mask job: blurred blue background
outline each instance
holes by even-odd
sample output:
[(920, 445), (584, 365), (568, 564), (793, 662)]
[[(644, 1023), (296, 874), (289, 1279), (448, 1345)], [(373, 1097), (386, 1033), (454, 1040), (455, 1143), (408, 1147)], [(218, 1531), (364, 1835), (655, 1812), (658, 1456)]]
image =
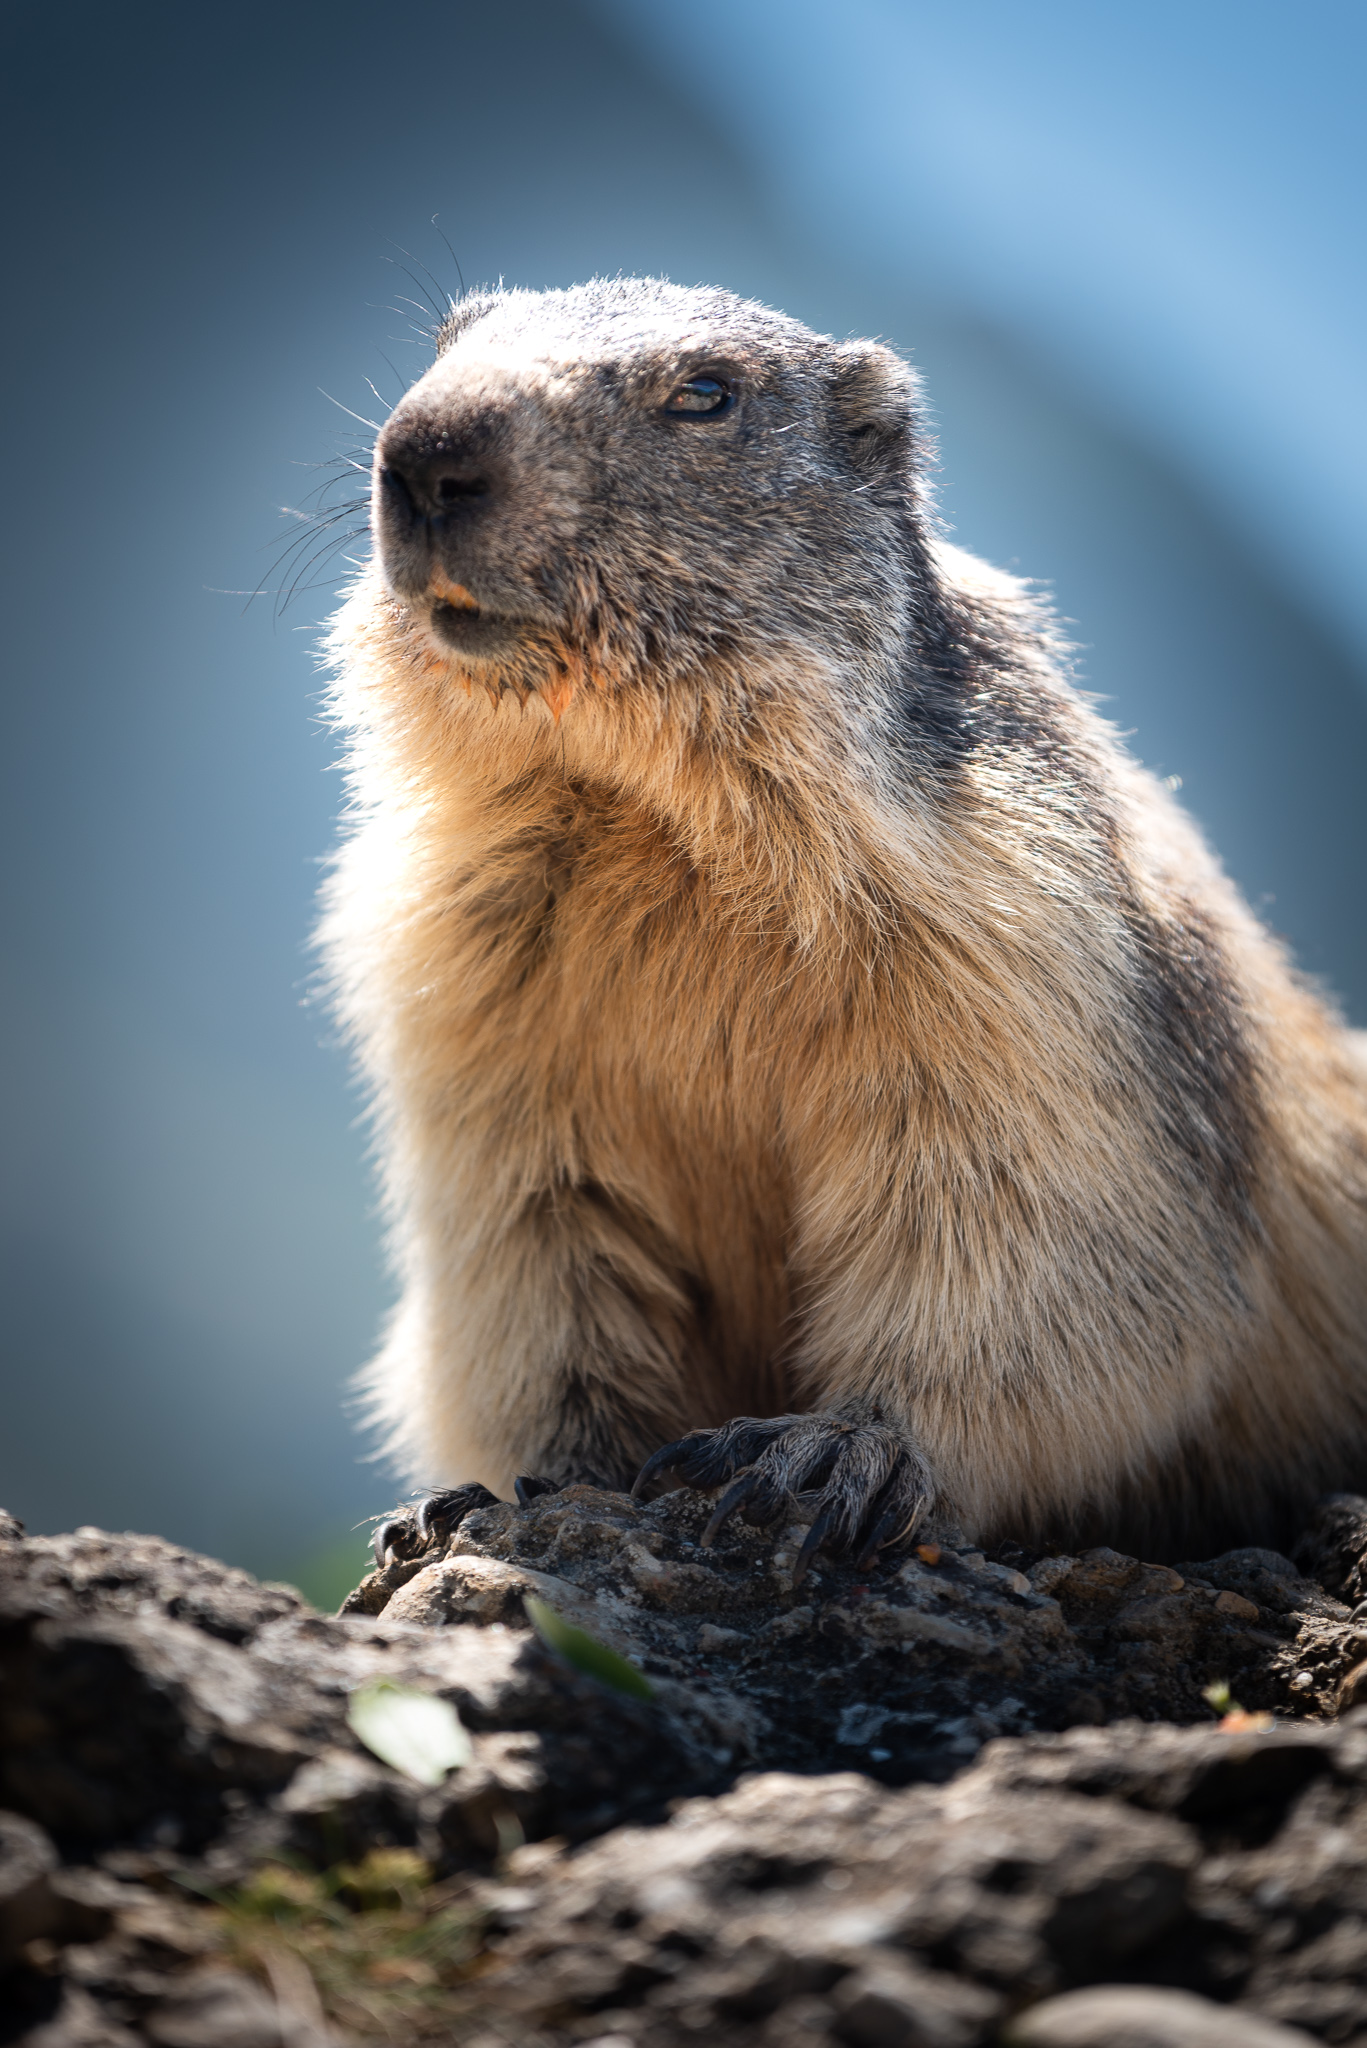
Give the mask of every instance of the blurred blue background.
[(312, 898), (339, 793), (317, 712), (316, 633), (330, 590), (247, 605), (315, 472), (355, 429), (321, 391), (372, 418), (425, 363), (398, 301), (429, 266), (442, 293), (464, 278), (544, 287), (619, 269), (724, 283), (837, 333), (880, 333), (925, 370), (942, 446), (942, 504), (960, 542), (1049, 585), (1083, 650), (1083, 672), (1146, 761), (1173, 776), (1248, 894), (1360, 1022), (1367, 1022), (1367, 583), (1367, 291), (1362, 270), (1367, 16), (1360, 6), (1005, 4), (790, 0), (463, 4), (73, 5), (5, 11), (6, 377), (4, 772), (3, 1345), (0, 1498), (38, 1531), (91, 1522), (153, 1530), (331, 1595), (360, 1568), (355, 1521), (393, 1496), (343, 1411), (344, 1383), (368, 1352), (386, 1299), (356, 1104), (323, 1018), (303, 1004)]

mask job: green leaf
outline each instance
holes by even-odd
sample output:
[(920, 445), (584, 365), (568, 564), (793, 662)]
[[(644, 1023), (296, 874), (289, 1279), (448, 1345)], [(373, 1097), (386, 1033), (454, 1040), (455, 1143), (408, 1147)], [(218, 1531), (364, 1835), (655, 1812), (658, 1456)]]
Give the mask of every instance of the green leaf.
[(647, 1678), (631, 1663), (584, 1630), (569, 1622), (547, 1603), (528, 1593), (523, 1603), (529, 1619), (544, 1642), (576, 1669), (621, 1693), (640, 1699), (653, 1698), (654, 1690)]
[(468, 1762), (472, 1753), (471, 1741), (452, 1705), (436, 1695), (378, 1679), (350, 1693), (346, 1722), (362, 1743), (384, 1761), (422, 1785), (440, 1785), (448, 1773)]

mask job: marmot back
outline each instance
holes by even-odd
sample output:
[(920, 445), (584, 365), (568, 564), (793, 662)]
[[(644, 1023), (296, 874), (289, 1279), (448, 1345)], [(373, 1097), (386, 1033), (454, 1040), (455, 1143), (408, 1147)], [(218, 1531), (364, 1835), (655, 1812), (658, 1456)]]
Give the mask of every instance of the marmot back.
[(323, 943), (375, 1104), (400, 1302), (368, 1385), (393, 1450), (448, 1516), (520, 1475), (621, 1485), (668, 1469), (763, 1522), (797, 1495), (813, 1517), (810, 1542), (872, 1553), (941, 1514), (980, 1538), (1106, 1539), (1159, 1557), (1278, 1537), (1314, 1493), (1367, 1480), (1367, 1057), (1246, 909), (1180, 810), (1073, 689), (1048, 619), (1020, 586), (943, 543), (933, 525), (914, 375), (885, 347), (831, 340), (730, 294), (618, 279), (563, 292), (475, 294), (452, 310), (434, 363), (381, 431), (373, 485), (377, 550), (334, 628), (355, 808), (330, 884)]

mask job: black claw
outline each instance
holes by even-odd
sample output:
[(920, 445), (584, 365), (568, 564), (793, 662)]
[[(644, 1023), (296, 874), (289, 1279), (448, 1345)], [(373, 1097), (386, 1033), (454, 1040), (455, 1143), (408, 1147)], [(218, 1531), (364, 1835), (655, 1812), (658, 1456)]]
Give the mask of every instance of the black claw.
[(497, 1497), (479, 1482), (469, 1482), (460, 1486), (433, 1493), (420, 1502), (416, 1514), (417, 1526), (425, 1544), (436, 1540), (447, 1542), (466, 1515), (475, 1509), (497, 1503)]
[(800, 1585), (806, 1576), (815, 1553), (819, 1550), (834, 1520), (834, 1509), (827, 1509), (818, 1515), (811, 1525), (800, 1549), (794, 1566), (791, 1583), (794, 1588)]
[(405, 1531), (408, 1525), (406, 1516), (387, 1518), (377, 1525), (372, 1536), (372, 1546), (377, 1569), (384, 1569), (391, 1540), (396, 1536)]
[(924, 1496), (908, 1497), (913, 1476), (912, 1466), (906, 1454), (902, 1452), (894, 1463), (892, 1470), (871, 1507), (868, 1533), (856, 1562), (856, 1570), (870, 1570), (879, 1550), (909, 1533), (923, 1514), (926, 1504)]
[(651, 1455), (640, 1469), (631, 1491), (631, 1498), (636, 1499), (645, 1485), (661, 1471), (673, 1468), (679, 1464), (692, 1446), (692, 1438), (686, 1437), (664, 1446)]
[[(864, 1540), (860, 1543), (854, 1569), (863, 1572), (871, 1568), (879, 1550), (894, 1533), (898, 1524), (907, 1519), (909, 1512), (904, 1496), (904, 1485), (910, 1468), (904, 1451), (896, 1456), (884, 1482), (868, 1506), (867, 1512), (861, 1519)], [(857, 1528), (852, 1534), (852, 1542), (858, 1542), (860, 1532)]]
[(856, 1560), (856, 1569), (862, 1572), (871, 1569), (881, 1549), (901, 1532), (899, 1525), (906, 1522), (906, 1508), (900, 1505), (887, 1511), (874, 1525)]
[(746, 1503), (761, 1484), (761, 1476), (757, 1469), (752, 1469), (741, 1475), (724, 1493), (699, 1540), (702, 1547), (710, 1547), (732, 1513)]
[(788, 1497), (785, 1489), (775, 1481), (772, 1474), (757, 1471), (757, 1484), (755, 1492), (746, 1502), (742, 1511), (742, 1518), (749, 1526), (762, 1528), (771, 1525), (782, 1513)]
[(561, 1491), (559, 1483), (546, 1477), (529, 1475), (521, 1475), (514, 1480), (514, 1488), (516, 1499), (520, 1506), (526, 1507), (534, 1500), (543, 1496)]

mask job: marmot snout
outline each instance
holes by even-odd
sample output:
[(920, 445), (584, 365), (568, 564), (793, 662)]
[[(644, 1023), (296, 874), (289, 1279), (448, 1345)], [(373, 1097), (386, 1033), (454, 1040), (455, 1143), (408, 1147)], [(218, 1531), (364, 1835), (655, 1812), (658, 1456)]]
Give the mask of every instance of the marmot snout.
[(728, 294), (621, 279), (561, 293), (481, 293), (453, 310), (432, 368), (394, 410), (376, 447), (376, 564), (359, 579), (334, 633), (357, 811), (331, 883), (323, 941), (376, 1105), (401, 1303), (369, 1381), (376, 1411), (414, 1479), (508, 1489), (516, 1474), (627, 1484), (647, 1458), (762, 1522), (805, 1497), (818, 1544), (872, 1553), (940, 1511), (977, 1535), (1097, 1537), (1170, 1555), (1226, 1541), (1272, 1541), (1314, 1492), (1367, 1479), (1367, 1059), (1246, 910), (1183, 815), (1071, 686), (1051, 623), (1021, 587), (947, 546), (934, 529), (913, 373), (877, 343), (838, 343)]

